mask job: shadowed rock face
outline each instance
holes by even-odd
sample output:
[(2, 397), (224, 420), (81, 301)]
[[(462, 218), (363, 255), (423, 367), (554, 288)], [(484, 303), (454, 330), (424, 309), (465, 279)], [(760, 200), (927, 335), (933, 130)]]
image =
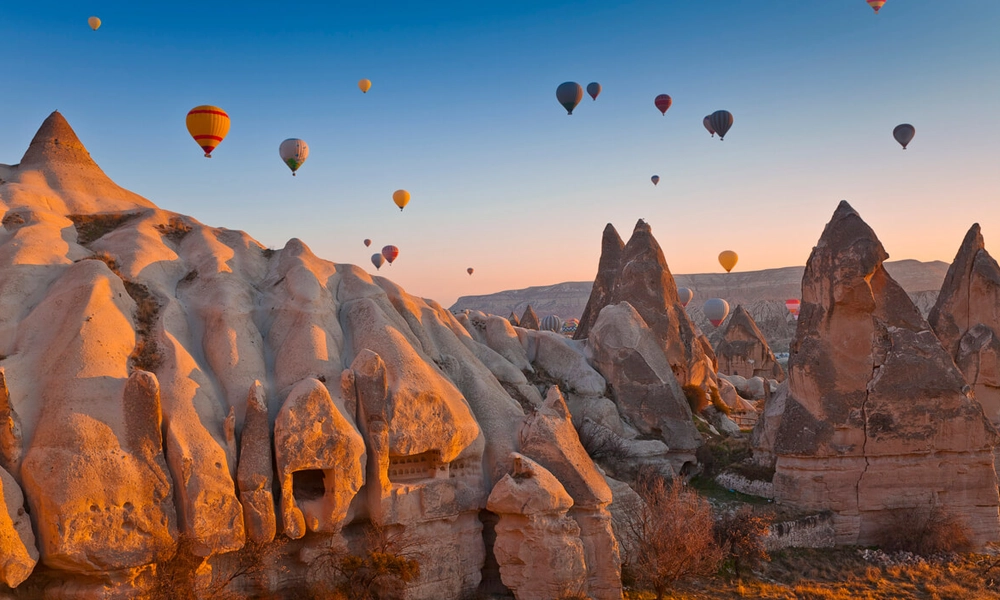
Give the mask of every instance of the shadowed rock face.
[(539, 330), (539, 317), (530, 305), (526, 307), (526, 308), (520, 320), (520, 327), (526, 329)]
[[(540, 394), (524, 377), (533, 370), (516, 332), (501, 319), (475, 315), (464, 324), (437, 303), (412, 296), (391, 282), (353, 266), (321, 260), (296, 238), (271, 252), (242, 232), (206, 226), (189, 217), (162, 210), (116, 185), (97, 167), (64, 118), (55, 113), (42, 125), (20, 166), (0, 165), (0, 468), (4, 506), (0, 508), (0, 580), (15, 586), (30, 574), (37, 559), (57, 571), (50, 593), (58, 598), (139, 597), (184, 540), (186, 548), (205, 561), (197, 571), (198, 585), (224, 582), (248, 539), (261, 545), (278, 536), (291, 539), (260, 577), (243, 576), (235, 587), (261, 594), (305, 583), (315, 568), (309, 559), (336, 543), (360, 553), (366, 527), (373, 522), (404, 532), (422, 549), (420, 576), (405, 591), (410, 600), (468, 597), (476, 592), (487, 553), (480, 514), (495, 483), (510, 471), (512, 453), (521, 451), (524, 406), (542, 406)], [(579, 524), (585, 556), (582, 574), (595, 598), (621, 598), (616, 545), (603, 521), (609, 497), (568, 418), (535, 422), (532, 455), (578, 496), (597, 490), (591, 505), (570, 517)], [(534, 349), (540, 364), (566, 364), (569, 389), (604, 390), (604, 382), (579, 354), (536, 331), (545, 340)], [(177, 590), (179, 595), (210, 596), (205, 590)]]
[(652, 234), (649, 224), (639, 220), (627, 244), (621, 249), (617, 233), (610, 224), (605, 229), (599, 273), (593, 288), (587, 309), (574, 337), (580, 340), (593, 328), (602, 309), (611, 304), (627, 302), (636, 310), (664, 349), (674, 374), (682, 385), (693, 384), (707, 388), (715, 386), (716, 359), (710, 344), (688, 317), (678, 298), (676, 284), (660, 248)]
[(1000, 424), (1000, 265), (987, 253), (979, 224), (974, 224), (968, 232), (946, 276), (936, 303), (932, 309), (928, 320), (943, 345), (955, 361), (973, 388), (976, 397), (993, 423)]
[(776, 360), (763, 335), (748, 312), (742, 305), (738, 305), (728, 320), (723, 332), (721, 341), (715, 347), (719, 374), (738, 375), (745, 378), (760, 377), (782, 381), (785, 375), (783, 370)]
[(832, 509), (838, 544), (867, 544), (875, 542), (894, 509), (938, 507), (961, 518), (972, 530), (977, 544), (996, 540), (1000, 534), (996, 477), (991, 451), (998, 436), (977, 402), (969, 396), (963, 376), (901, 287), (888, 275), (881, 264), (888, 256), (874, 233), (847, 203), (842, 201), (809, 258), (802, 283), (803, 298), (798, 328), (789, 363), (788, 390), (782, 413), (765, 419), (773, 431), (755, 440), (766, 446), (771, 438), (776, 457), (775, 494), (780, 501), (809, 510)]

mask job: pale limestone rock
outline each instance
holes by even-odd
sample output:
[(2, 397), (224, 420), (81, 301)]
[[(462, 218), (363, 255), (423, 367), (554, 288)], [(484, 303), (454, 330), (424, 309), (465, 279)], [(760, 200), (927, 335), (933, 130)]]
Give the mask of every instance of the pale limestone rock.
[(272, 449), (271, 431), (267, 409), (266, 394), (260, 382), (255, 382), (248, 392), (238, 469), (238, 482), (247, 538), (257, 543), (265, 543), (273, 540), (276, 533), (276, 518), (272, 488), (273, 482)]
[(566, 515), (574, 503), (559, 481), (541, 466), (530, 459), (516, 453), (511, 456), (512, 471), (494, 486), (487, 503), (487, 509), (499, 515), (494, 548), (503, 583), (513, 592), (518, 600), (550, 600), (578, 592), (586, 586), (586, 570), (583, 546), (580, 540), (580, 529), (575, 520)]
[(584, 354), (585, 346), (555, 332), (519, 329), (518, 334), (532, 364), (543, 372), (560, 382), (561, 387), (569, 391), (585, 396), (599, 397), (605, 393), (607, 384), (604, 378), (589, 365)]
[(734, 385), (727, 379), (720, 376), (718, 381), (720, 397), (732, 410), (738, 410), (740, 406), (740, 397)]
[(16, 480), (20, 480), (20, 468), (23, 455), (23, 444), (20, 419), (11, 403), (9, 392), (7, 388), (4, 368), (0, 366), (0, 466), (13, 476)]
[(490, 315), (485, 322), (485, 343), (522, 372), (532, 372), (533, 368), (514, 328), (508, 320), (498, 316)]
[(277, 417), (274, 427), (275, 455), (281, 489), (281, 511), (284, 534), (293, 539), (301, 538), (307, 532), (336, 532), (341, 528), (351, 502), (364, 483), (365, 448), (361, 435), (337, 409), (327, 389), (318, 380), (309, 378), (294, 386)]
[(3, 502), (0, 512), (0, 580), (9, 587), (14, 588), (21, 584), (31, 573), (38, 561), (39, 554), (35, 544), (35, 539), (30, 520), (24, 509), (24, 499), (20, 487), (11, 475), (4, 468), (0, 467), (0, 498)]

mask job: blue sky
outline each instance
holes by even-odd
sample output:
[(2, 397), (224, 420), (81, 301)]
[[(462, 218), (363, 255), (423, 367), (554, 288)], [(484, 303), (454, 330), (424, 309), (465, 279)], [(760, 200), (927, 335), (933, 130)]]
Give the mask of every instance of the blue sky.
[[(191, 215), (208, 224), (245, 230), (266, 245), (279, 248), (291, 237), (302, 238), (320, 257), (370, 266), (362, 238), (400, 247), (400, 260), (381, 270), (410, 291), (450, 304), (456, 296), (594, 277), (604, 223), (613, 222), (626, 240), (637, 218), (649, 221), (675, 273), (717, 271), (717, 253), (732, 248), (742, 256), (737, 271), (803, 263), (838, 201), (847, 198), (878, 233), (892, 258), (951, 259), (969, 224), (981, 222), (988, 248), (1000, 256), (1000, 219), (1000, 115), (1000, 1), (889, 0), (877, 17), (863, 0), (664, 2), (580, 2), (181, 3), (79, 2), (8, 3), (0, 9), (0, 49), (6, 58), (0, 95), (0, 163), (16, 163), (44, 117), (55, 108), (63, 113), (110, 177), (167, 209)], [(232, 116), (231, 133), (207, 161), (184, 129), (185, 112), (197, 104), (218, 104)], [(562, 81), (601, 82), (603, 94), (567, 116), (554, 97)], [(287, 137), (301, 137), (310, 144), (310, 158), (294, 179), (277, 157), (277, 145)], [(718, 108), (732, 111), (736, 122), (724, 142), (708, 138), (700, 119)], [(890, 137), (894, 125), (914, 123), (918, 135), (905, 153)], [(407, 188), (414, 198), (402, 214), (390, 201), (394, 189)], [(660, 92), (672, 95), (674, 106), (662, 117), (652, 103)], [(104, 20), (97, 33), (86, 27), (91, 14)], [(356, 89), (360, 77), (374, 82), (368, 95)]]

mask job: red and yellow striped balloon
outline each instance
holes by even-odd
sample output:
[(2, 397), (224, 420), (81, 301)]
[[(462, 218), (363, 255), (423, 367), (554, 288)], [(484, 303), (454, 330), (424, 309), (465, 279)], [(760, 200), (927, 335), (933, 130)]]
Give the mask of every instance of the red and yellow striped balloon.
[(189, 111), (186, 118), (187, 129), (198, 145), (204, 150), (206, 158), (211, 158), (211, 153), (224, 139), (230, 129), (230, 119), (227, 113), (219, 107), (206, 105), (196, 107)]
[(874, 11), (877, 14), (884, 4), (885, 4), (886, 0), (866, 0), (869, 5)]

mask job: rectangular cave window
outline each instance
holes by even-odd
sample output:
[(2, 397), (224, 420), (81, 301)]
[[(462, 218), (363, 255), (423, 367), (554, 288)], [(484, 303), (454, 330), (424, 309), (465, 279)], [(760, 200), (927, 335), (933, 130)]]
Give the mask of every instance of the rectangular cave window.
[(316, 500), (322, 498), (325, 494), (324, 471), (320, 470), (304, 470), (292, 472), (293, 482), (293, 494), (296, 499), (300, 501)]

